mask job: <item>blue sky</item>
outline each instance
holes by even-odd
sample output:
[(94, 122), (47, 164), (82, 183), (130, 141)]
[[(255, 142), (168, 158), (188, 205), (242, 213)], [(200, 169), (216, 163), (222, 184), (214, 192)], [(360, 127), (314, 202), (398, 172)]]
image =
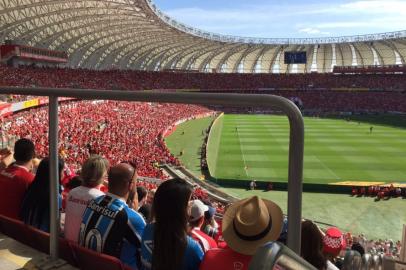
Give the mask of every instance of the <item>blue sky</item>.
[(377, 0), (284, 0), (278, 1), (250, 0), (155, 0), (154, 2), (162, 11), (181, 22), (208, 31), (217, 33), (251, 37), (286, 38), (324, 37), (387, 32), (406, 29), (406, 0), (389, 0), (385, 1)]

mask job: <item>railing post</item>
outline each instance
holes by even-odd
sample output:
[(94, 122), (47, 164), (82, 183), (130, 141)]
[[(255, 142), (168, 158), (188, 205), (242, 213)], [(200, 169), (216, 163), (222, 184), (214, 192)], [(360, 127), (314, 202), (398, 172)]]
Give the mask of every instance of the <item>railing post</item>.
[[(304, 142), (304, 123), (300, 110), (292, 102), (285, 98), (272, 95), (217, 94), (199, 93), (153, 93), (137, 91), (71, 89), (65, 89), (9, 87), (1, 87), (0, 93), (7, 93), (44, 96), (50, 96), (49, 106), (50, 112), (50, 135), (49, 140), (50, 148), (51, 168), (56, 168), (51, 174), (51, 179), (58, 179), (57, 172), (57, 150), (58, 120), (57, 111), (58, 105), (56, 95), (68, 97), (73, 97), (81, 99), (104, 99), (130, 101), (147, 102), (184, 103), (207, 105), (231, 105), (240, 107), (253, 106), (257, 106), (271, 108), (282, 111), (289, 117), (290, 127), (289, 165), (288, 182), (288, 236), (287, 243), (289, 248), (300, 255), (301, 231), (301, 221), (303, 164)], [(58, 183), (55, 181), (51, 181), (51, 194), (53, 194), (51, 200), (51, 255), (56, 258), (57, 256), (57, 251), (59, 224), (59, 214), (57, 201), (57, 197), (59, 193)]]
[(289, 157), (288, 182), (288, 227), (287, 246), (299, 255), (300, 255), (301, 243), (301, 230), (302, 208), (303, 167), (304, 147), (304, 123), (300, 111), (296, 106), (292, 106), (292, 113), (288, 114), (290, 125)]
[(59, 186), (58, 163), (58, 96), (49, 96), (49, 147), (50, 169), (50, 253), (51, 259), (55, 260), (58, 259), (58, 243), (60, 223), (59, 206), (58, 200), (59, 192)]

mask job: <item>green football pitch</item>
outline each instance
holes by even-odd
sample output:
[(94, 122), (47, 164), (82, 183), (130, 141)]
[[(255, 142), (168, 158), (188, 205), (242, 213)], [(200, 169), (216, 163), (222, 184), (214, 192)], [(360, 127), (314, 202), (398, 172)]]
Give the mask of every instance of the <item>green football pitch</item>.
[[(406, 129), (368, 122), (349, 121), (339, 119), (305, 118), (305, 130), (304, 175), (304, 183), (335, 183), (347, 181), (388, 182), (406, 182)], [(289, 145), (289, 123), (287, 117), (281, 116), (257, 115), (224, 115), (219, 118), (213, 126), (209, 142), (208, 160), (211, 175), (220, 179), (228, 179), (245, 180), (254, 179), (263, 181), (282, 182), (287, 182), (288, 151)]]
[[(320, 159), (336, 174), (343, 173), (354, 180), (378, 179), (373, 177), (364, 178), (360, 175), (351, 174), (342, 169), (338, 170), (328, 162), (340, 158), (348, 165), (362, 164), (355, 170), (365, 175), (363, 168), (373, 168), (370, 172), (375, 171), (374, 166), (385, 167), (380, 163), (381, 159), (392, 168), (392, 161), (399, 166), (394, 171), (404, 172), (395, 181), (405, 181), (406, 167), (396, 162), (401, 159), (404, 163), (406, 156), (406, 120), (401, 117), (385, 116), (352, 117), (354, 121), (348, 122), (344, 120), (305, 118), (306, 132), (305, 155), (315, 156)], [(401, 239), (402, 225), (406, 224), (405, 205), (405, 200), (399, 198), (375, 202), (373, 198), (365, 197), (352, 197), (347, 194), (328, 194), (308, 192), (303, 192), (303, 217), (335, 225), (346, 231), (354, 233), (363, 233), (372, 238), (384, 238)], [(245, 142), (252, 148), (253, 143), (248, 143), (255, 134), (258, 141), (257, 151), (246, 152), (244, 143), (243, 149), (247, 156), (245, 162), (251, 162), (261, 157), (267, 161), (265, 168), (272, 166), (275, 152), (263, 153), (259, 145), (264, 145), (265, 149), (274, 149), (268, 142), (272, 140), (275, 144), (280, 145), (280, 158), (285, 162), (280, 173), (286, 180), (287, 170), (288, 123), (285, 117), (240, 115), (226, 115), (223, 120), (217, 121), (211, 134), (210, 152), (216, 154), (212, 161), (216, 161), (217, 155), (223, 151), (231, 151), (224, 148), (233, 149), (238, 154), (231, 156), (227, 163), (227, 156), (220, 159), (227, 168), (216, 166), (219, 171), (226, 173), (229, 169), (234, 172), (228, 176), (234, 180), (239, 174), (244, 176), (240, 179), (246, 179), (242, 154), (234, 149), (239, 146), (232, 147), (228, 140), (223, 141), (227, 136), (236, 135)], [(178, 126), (175, 132), (165, 140), (172, 153), (180, 159), (183, 164), (197, 176), (201, 175), (200, 165), (201, 149), (204, 137), (202, 133), (212, 122), (214, 118), (205, 118), (186, 122)], [(255, 195), (272, 200), (279, 204), (285, 213), (287, 209), (287, 192), (283, 191), (264, 192), (260, 190), (251, 191), (235, 188), (223, 188), (224, 191), (239, 198)], [(278, 121), (280, 127), (285, 126), (285, 130), (278, 132), (272, 132), (268, 126), (276, 125)], [(309, 179), (322, 182), (339, 181), (335, 179), (319, 177)], [(259, 133), (250, 134), (249, 129), (254, 125), (259, 127)], [(305, 178), (308, 173), (310, 163), (305, 156)], [(261, 171), (254, 173), (255, 166), (248, 165), (248, 174), (257, 174)], [(394, 178), (380, 172), (386, 178), (380, 179), (390, 181)], [(333, 134), (338, 142), (327, 143), (327, 139), (333, 140)], [(347, 141), (350, 137), (359, 138), (352, 143)], [(231, 119), (228, 129), (223, 121)], [(323, 170), (324, 166), (317, 162), (312, 162), (319, 165), (319, 170)], [(368, 134), (370, 126), (374, 126), (372, 134)], [(235, 126), (239, 127), (238, 134), (235, 134)], [(315, 151), (316, 145), (320, 145), (320, 150)], [(372, 160), (375, 165), (366, 166)], [(365, 140), (375, 144), (369, 146)], [(373, 150), (377, 145), (381, 151)], [(339, 145), (348, 148), (340, 150)], [(337, 160), (336, 165), (339, 169), (340, 165)], [(395, 153), (391, 159), (390, 152)], [(243, 117), (246, 121), (238, 121)], [(180, 150), (184, 153), (181, 157)], [(266, 175), (264, 179), (270, 179)], [(359, 161), (354, 163), (354, 159)], [(363, 162), (364, 157), (367, 161)]]

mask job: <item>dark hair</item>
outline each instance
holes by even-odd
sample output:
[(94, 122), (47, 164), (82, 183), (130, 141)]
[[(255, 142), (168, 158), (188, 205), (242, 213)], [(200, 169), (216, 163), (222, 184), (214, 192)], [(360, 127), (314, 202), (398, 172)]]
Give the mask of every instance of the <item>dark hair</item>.
[(182, 268), (183, 259), (187, 245), (187, 229), (188, 213), (187, 209), (189, 200), (192, 193), (192, 188), (183, 179), (175, 178), (177, 179), (168, 180), (162, 183), (158, 188), (155, 194), (152, 209), (153, 217), (155, 218), (154, 233), (154, 246), (152, 260), (152, 270), (177, 270)]
[(66, 185), (66, 189), (67, 188), (71, 190), (82, 185), (83, 181), (83, 179), (79, 176), (78, 175), (74, 176)]
[(356, 251), (360, 253), (361, 257), (365, 254), (365, 250), (360, 243), (356, 242), (357, 243), (353, 243), (351, 247), (351, 251), (352, 250)]
[(311, 221), (307, 220), (302, 222), (301, 239), (301, 256), (308, 262), (318, 269), (323, 270), (327, 268), (327, 264), (326, 259), (323, 254), (323, 248), (322, 235), (318, 227)]
[[(51, 181), (49, 173), (49, 158), (44, 158), (40, 163), (38, 168), (34, 179), (32, 183), (29, 187), (24, 197), (20, 213), (20, 217), (25, 223), (44, 230), (49, 230), (50, 214), (50, 181)], [(63, 160), (59, 159), (58, 166), (58, 184), (60, 180), (59, 178), (64, 166)]]
[(144, 218), (146, 222), (146, 223), (150, 223), (151, 221), (151, 217), (152, 205), (150, 204), (145, 204), (141, 206), (138, 210), (138, 211)]
[(22, 138), (17, 141), (14, 146), (14, 159), (18, 162), (27, 162), (33, 159), (35, 155), (35, 147), (32, 141), (28, 139), (24, 138)]
[(141, 186), (137, 186), (137, 188), (138, 202), (139, 202), (143, 199), (147, 197), (148, 193), (148, 191), (145, 187)]

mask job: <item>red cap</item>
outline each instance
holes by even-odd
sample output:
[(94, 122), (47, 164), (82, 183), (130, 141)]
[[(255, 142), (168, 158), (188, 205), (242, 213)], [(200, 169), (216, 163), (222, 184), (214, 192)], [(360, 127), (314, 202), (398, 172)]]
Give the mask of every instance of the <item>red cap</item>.
[(338, 228), (332, 227), (327, 230), (325, 235), (323, 239), (323, 249), (324, 253), (332, 254), (334, 256), (338, 256), (339, 252), (346, 247), (346, 243), (342, 233), (341, 232)]

